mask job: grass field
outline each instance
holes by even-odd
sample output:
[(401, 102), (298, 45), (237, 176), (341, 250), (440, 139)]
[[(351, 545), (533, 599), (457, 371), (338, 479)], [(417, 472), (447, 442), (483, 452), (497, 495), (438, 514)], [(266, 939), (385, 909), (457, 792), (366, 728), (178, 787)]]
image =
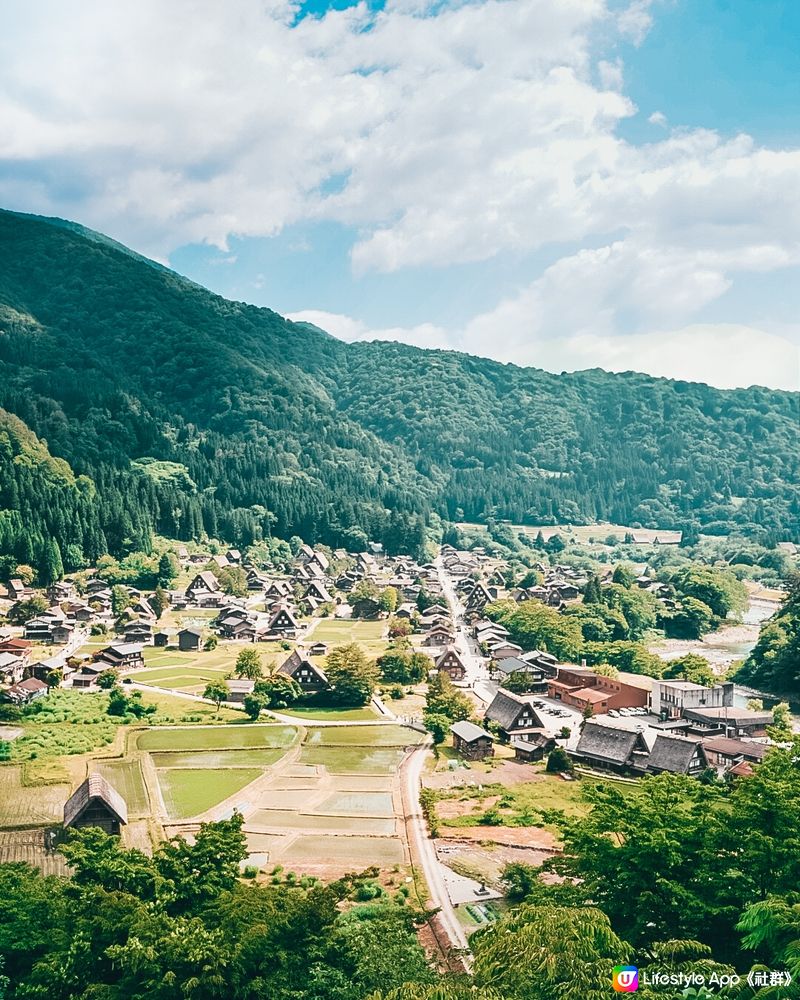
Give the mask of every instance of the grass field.
[(228, 767), (266, 767), (274, 763), (284, 755), (284, 749), (280, 748), (265, 747), (264, 748), (220, 750), (176, 751), (162, 751), (151, 754), (154, 764), (159, 768), (175, 768), (214, 769)]
[(157, 724), (197, 722), (207, 724), (217, 724), (229, 722), (243, 722), (243, 712), (222, 707), (218, 711), (211, 705), (160, 692), (143, 690), (141, 693), (144, 704), (155, 704), (159, 712), (151, 722)]
[(138, 734), (137, 743), (138, 749), (151, 751), (164, 750), (205, 750), (262, 747), (284, 748), (289, 746), (293, 740), (297, 731), (294, 727), (277, 725), (243, 725), (222, 727), (181, 729), (164, 729), (148, 730)]
[(384, 638), (388, 626), (385, 620), (369, 621), (342, 619), (323, 619), (311, 632), (306, 642), (324, 642), (332, 647), (357, 642), (369, 656), (375, 657), (384, 652), (388, 641)]
[[(570, 783), (555, 775), (549, 775), (541, 768), (536, 780), (509, 786), (487, 783), (480, 788), (457, 789), (438, 795), (442, 799), (455, 799), (463, 801), (474, 801), (474, 807), (471, 812), (455, 817), (441, 819), (442, 826), (455, 827), (480, 825), (479, 819), (485, 811), (483, 803), (486, 798), (500, 798), (496, 808), (502, 821), (497, 825), (514, 826), (547, 826), (541, 820), (541, 813), (552, 810), (562, 811), (568, 817), (581, 817), (590, 813), (591, 807), (584, 799), (584, 790), (603, 781), (588, 776)], [(635, 795), (638, 787), (633, 783), (615, 782), (614, 786), (624, 795)]]
[(325, 766), (331, 773), (391, 774), (396, 770), (403, 755), (403, 750), (393, 747), (371, 747), (322, 745), (318, 746), (303, 747), (300, 757), (300, 763)]
[(195, 769), (176, 768), (159, 770), (158, 777), (165, 805), (171, 818), (184, 819), (201, 813), (232, 795), (260, 776), (262, 772), (260, 768)]
[(348, 619), (322, 619), (308, 638), (312, 642), (319, 641), (336, 644), (351, 642), (363, 642), (380, 639), (386, 630), (386, 620), (367, 621)]
[(124, 798), (128, 807), (129, 815), (146, 815), (149, 811), (149, 801), (146, 791), (140, 764), (137, 759), (116, 761), (100, 761), (93, 764), (93, 770), (101, 774)]
[(311, 746), (361, 746), (365, 747), (378, 746), (401, 747), (418, 744), (421, 735), (414, 731), (403, 727), (387, 725), (385, 726), (331, 727), (309, 729), (306, 745)]

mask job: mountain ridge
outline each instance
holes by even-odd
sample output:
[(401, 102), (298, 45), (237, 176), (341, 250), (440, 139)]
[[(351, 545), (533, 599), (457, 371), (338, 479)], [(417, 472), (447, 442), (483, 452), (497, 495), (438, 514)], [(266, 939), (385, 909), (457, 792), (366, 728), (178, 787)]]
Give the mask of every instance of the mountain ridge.
[[(498, 517), (529, 523), (607, 520), (675, 527), (730, 525), (746, 531), (797, 536), (800, 507), (798, 492), (798, 394), (759, 387), (729, 390), (635, 373), (610, 374), (598, 369), (560, 375), (450, 351), (429, 351), (393, 342), (344, 343), (309, 324), (292, 322), (263, 307), (231, 301), (76, 224), (0, 211), (0, 406), (19, 417), (53, 453), (95, 484), (105, 543), (116, 552), (156, 531), (181, 537), (219, 533), (243, 545), (267, 532), (361, 546), (369, 536), (393, 549), (420, 547), (433, 512), (444, 520)], [(195, 493), (134, 477), (133, 462), (146, 457), (184, 465)], [(0, 509), (9, 502), (0, 478)]]

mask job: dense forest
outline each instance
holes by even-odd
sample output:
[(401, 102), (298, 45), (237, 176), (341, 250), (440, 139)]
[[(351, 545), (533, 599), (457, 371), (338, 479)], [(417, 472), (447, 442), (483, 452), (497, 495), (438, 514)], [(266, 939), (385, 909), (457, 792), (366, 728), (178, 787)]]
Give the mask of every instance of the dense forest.
[(432, 512), (445, 520), (504, 518), (523, 523), (592, 523), (595, 519), (721, 534), (734, 529), (763, 538), (800, 539), (800, 446), (798, 395), (761, 388), (731, 391), (633, 374), (613, 375), (598, 370), (558, 375), (449, 352), (425, 351), (393, 343), (345, 344), (308, 325), (290, 323), (270, 310), (228, 301), (88, 230), (60, 222), (0, 211), (0, 469), (0, 552), (37, 566), (47, 578), (60, 563), (69, 572), (109, 551), (116, 556), (147, 547), (153, 532), (184, 539), (218, 535), (243, 546), (270, 534), (359, 548), (375, 538), (391, 551), (421, 552)]
[[(788, 1000), (800, 996), (800, 909), (798, 905), (800, 796), (799, 741), (772, 749), (753, 777), (733, 783), (668, 774), (645, 779), (634, 789), (615, 783), (586, 784), (586, 812), (576, 816), (544, 808), (540, 817), (557, 828), (566, 850), (545, 862), (545, 870), (561, 878), (541, 880), (539, 868), (516, 861), (503, 870), (510, 906), (499, 920), (476, 931), (469, 940), (474, 959), (469, 975), (437, 967), (416, 936), (430, 916), (415, 899), (413, 886), (382, 885), (373, 869), (328, 884), (278, 868), (268, 881), (238, 874), (248, 852), (240, 816), (200, 826), (192, 845), (178, 839), (160, 844), (152, 856), (124, 848), (97, 828), (71, 833), (62, 848), (74, 873), (72, 880), (45, 876), (26, 864), (0, 864), (0, 996), (13, 1000), (452, 1000), (602, 1000), (611, 995), (612, 967), (630, 962), (639, 967), (642, 1000), (725, 997), (729, 1000)], [(652, 985), (655, 976), (698, 975), (705, 986)], [(789, 988), (770, 977), (788, 973), (795, 979)], [(762, 977), (754, 990), (746, 982), (750, 971)]]
[(780, 610), (764, 624), (757, 642), (747, 659), (736, 675), (737, 681), (753, 685), (759, 688), (796, 697), (800, 687), (800, 575), (795, 574), (790, 578), (787, 598)]

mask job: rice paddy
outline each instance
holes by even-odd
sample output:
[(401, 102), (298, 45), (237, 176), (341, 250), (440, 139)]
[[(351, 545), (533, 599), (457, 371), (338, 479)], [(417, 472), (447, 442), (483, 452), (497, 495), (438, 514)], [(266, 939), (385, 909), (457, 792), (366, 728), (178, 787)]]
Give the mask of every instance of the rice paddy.
[(261, 768), (238, 768), (206, 769), (171, 768), (159, 770), (158, 778), (167, 812), (173, 819), (183, 819), (195, 816), (209, 809), (240, 790), (261, 775)]
[(98, 761), (94, 764), (93, 770), (101, 774), (122, 796), (127, 804), (129, 815), (148, 815), (150, 808), (149, 801), (139, 761), (135, 759), (130, 760)]
[(138, 734), (137, 743), (138, 749), (150, 751), (183, 750), (187, 751), (198, 750), (244, 749), (254, 747), (264, 747), (283, 748), (290, 746), (296, 735), (297, 731), (294, 727), (282, 725), (240, 725), (242, 726), (202, 727), (148, 730)]

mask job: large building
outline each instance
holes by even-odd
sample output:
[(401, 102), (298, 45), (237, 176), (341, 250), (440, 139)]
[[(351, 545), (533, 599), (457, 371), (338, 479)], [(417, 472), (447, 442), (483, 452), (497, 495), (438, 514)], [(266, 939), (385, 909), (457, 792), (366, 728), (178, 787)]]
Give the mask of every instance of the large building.
[(647, 706), (648, 692), (645, 687), (635, 685), (599, 674), (586, 667), (568, 666), (559, 666), (556, 678), (548, 681), (547, 688), (549, 697), (559, 700), (583, 712), (590, 708), (593, 714), (605, 714), (611, 709)]
[(666, 720), (684, 717), (687, 709), (700, 709), (732, 707), (734, 703), (734, 683), (726, 683), (709, 688), (693, 682), (682, 680), (660, 680), (653, 683), (651, 695), (651, 711)]

